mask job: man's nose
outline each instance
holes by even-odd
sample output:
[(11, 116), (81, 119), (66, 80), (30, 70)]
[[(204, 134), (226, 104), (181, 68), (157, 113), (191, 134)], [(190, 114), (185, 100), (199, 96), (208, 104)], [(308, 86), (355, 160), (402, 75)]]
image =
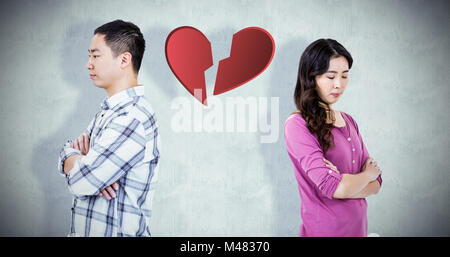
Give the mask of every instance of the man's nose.
[(90, 60), (89, 59), (86, 65), (86, 67), (89, 71), (90, 70), (94, 67), (93, 66)]

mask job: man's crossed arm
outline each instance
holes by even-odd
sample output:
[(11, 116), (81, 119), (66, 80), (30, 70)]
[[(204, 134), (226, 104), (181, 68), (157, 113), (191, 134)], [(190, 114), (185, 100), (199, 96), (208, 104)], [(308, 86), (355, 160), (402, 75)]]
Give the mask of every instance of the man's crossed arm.
[[(88, 153), (90, 148), (90, 140), (89, 136), (85, 134), (82, 134), (73, 141), (75, 142), (72, 142), (71, 147), (78, 150), (82, 153), (82, 155), (78, 154), (74, 154), (70, 156), (64, 161), (64, 165), (63, 172), (67, 175), (68, 175), (70, 171), (74, 166), (75, 162), (80, 159)], [(111, 199), (116, 197), (115, 191), (113, 190), (118, 190), (118, 183), (116, 182), (102, 190), (98, 195), (100, 196), (104, 196), (107, 200), (111, 200)]]

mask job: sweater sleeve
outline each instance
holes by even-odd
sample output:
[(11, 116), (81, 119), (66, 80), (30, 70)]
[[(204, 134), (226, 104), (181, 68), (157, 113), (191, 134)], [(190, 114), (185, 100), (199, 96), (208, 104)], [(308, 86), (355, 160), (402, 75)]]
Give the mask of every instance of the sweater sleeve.
[(287, 146), (287, 150), (293, 161), (295, 166), (300, 167), (299, 172), (304, 172), (309, 179), (315, 184), (316, 188), (321, 194), (323, 196), (332, 199), (338, 185), (342, 179), (342, 175), (335, 172), (328, 168), (323, 160), (324, 157), (322, 149), (317, 139), (308, 129), (306, 123), (299, 114), (297, 114), (290, 117), (285, 124), (285, 141)]

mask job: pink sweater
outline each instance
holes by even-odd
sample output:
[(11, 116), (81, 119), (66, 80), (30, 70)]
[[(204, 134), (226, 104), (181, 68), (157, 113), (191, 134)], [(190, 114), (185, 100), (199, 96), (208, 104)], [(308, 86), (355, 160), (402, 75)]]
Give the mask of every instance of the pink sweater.
[[(365, 199), (333, 199), (333, 195), (342, 178), (342, 173), (354, 174), (359, 173), (369, 155), (360, 135), (357, 124), (350, 115), (341, 112), (346, 123), (346, 127), (335, 127), (332, 131), (334, 138), (335, 147), (329, 149), (325, 156), (316, 136), (310, 133), (304, 120), (300, 114), (292, 114), (285, 123), (285, 139), (289, 156), (292, 161), (295, 170), (295, 174), (299, 187), (301, 202), (301, 216), (303, 222), (300, 227), (300, 236), (350, 236), (363, 237), (367, 236), (367, 203)], [(326, 166), (322, 158), (326, 158), (335, 165), (341, 174), (331, 170)], [(377, 180), (382, 183), (381, 175)]]

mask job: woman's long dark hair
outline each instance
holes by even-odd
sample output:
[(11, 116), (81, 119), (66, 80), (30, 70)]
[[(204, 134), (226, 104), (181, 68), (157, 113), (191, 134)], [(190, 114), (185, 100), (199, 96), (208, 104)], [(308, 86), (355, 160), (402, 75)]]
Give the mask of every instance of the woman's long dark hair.
[(324, 153), (334, 146), (334, 138), (331, 132), (334, 125), (326, 122), (328, 114), (334, 122), (335, 118), (327, 103), (320, 98), (316, 90), (315, 76), (323, 74), (328, 70), (330, 59), (342, 56), (348, 61), (349, 69), (352, 67), (353, 60), (349, 52), (339, 43), (335, 40), (331, 39), (319, 39), (310, 44), (303, 53), (300, 60), (297, 83), (294, 94), (294, 100), (298, 110), (306, 122), (308, 128), (311, 133), (316, 135)]

